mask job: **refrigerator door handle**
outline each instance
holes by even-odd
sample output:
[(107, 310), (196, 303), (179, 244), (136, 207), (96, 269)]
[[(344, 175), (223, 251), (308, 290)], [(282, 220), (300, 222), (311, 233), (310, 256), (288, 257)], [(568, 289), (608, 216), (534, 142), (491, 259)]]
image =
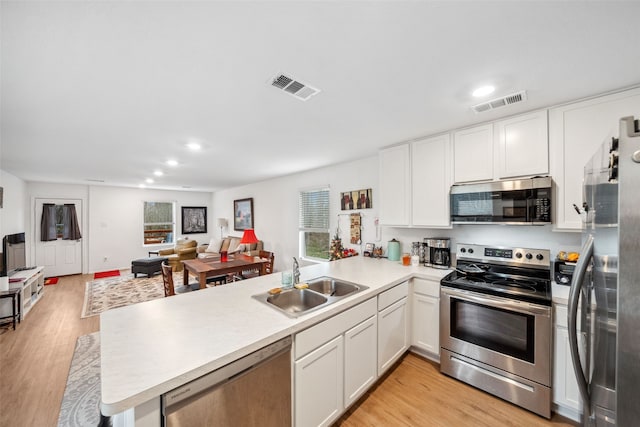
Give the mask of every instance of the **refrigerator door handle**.
[(569, 342), (573, 365), (580, 393), (583, 400), (585, 414), (590, 414), (590, 399), (587, 382), (580, 359), (577, 338), (577, 320), (579, 299), (590, 260), (593, 254), (593, 237), (589, 235), (581, 250), (580, 257), (577, 264), (571, 285), (568, 304), (568, 328)]

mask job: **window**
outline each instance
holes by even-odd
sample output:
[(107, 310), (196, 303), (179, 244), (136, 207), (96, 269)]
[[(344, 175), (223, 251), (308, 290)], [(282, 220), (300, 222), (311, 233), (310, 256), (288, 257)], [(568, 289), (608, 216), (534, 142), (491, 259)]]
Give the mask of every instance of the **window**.
[(299, 216), (300, 256), (306, 258), (322, 260), (329, 260), (330, 237), (329, 226), (329, 188), (321, 188), (323, 189), (308, 190), (300, 192), (299, 206)]
[(143, 237), (145, 245), (153, 244), (170, 243), (174, 242), (175, 214), (174, 203), (170, 202), (144, 202), (144, 237)]

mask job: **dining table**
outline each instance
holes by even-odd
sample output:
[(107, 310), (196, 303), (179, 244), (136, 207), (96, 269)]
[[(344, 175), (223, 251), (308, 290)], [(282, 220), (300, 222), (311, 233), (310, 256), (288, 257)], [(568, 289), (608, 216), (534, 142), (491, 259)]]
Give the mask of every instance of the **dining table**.
[(190, 274), (197, 277), (200, 289), (206, 288), (207, 279), (212, 277), (225, 276), (231, 274), (241, 275), (242, 272), (248, 270), (258, 270), (260, 276), (265, 274), (265, 265), (268, 260), (255, 256), (251, 256), (243, 254), (233, 254), (228, 256), (227, 261), (221, 261), (220, 256), (192, 259), (183, 261), (184, 269), (183, 283), (188, 283)]

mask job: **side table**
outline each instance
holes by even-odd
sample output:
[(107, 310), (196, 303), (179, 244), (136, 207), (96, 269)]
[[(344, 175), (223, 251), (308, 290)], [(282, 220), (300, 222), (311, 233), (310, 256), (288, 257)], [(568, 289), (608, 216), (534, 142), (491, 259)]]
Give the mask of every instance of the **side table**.
[(0, 317), (0, 320), (8, 319), (12, 319), (13, 329), (16, 330), (16, 318), (20, 323), (21, 312), (20, 314), (21, 300), (20, 302), (21, 294), (21, 288), (12, 288), (6, 291), (0, 291), (0, 299), (8, 298), (12, 298), (12, 315)]
[(152, 255), (157, 256), (159, 255), (159, 251), (157, 250), (153, 251), (148, 251), (148, 256), (151, 257)]

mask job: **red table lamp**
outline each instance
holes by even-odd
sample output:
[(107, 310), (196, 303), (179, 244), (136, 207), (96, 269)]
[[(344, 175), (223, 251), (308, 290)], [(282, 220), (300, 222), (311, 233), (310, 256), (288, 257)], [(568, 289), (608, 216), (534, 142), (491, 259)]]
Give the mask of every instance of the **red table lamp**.
[[(240, 244), (244, 244), (249, 245), (254, 244), (259, 242), (259, 241), (255, 234), (254, 229), (245, 229), (242, 238), (240, 242)], [(247, 247), (246, 251), (250, 251), (250, 246), (247, 246)]]

